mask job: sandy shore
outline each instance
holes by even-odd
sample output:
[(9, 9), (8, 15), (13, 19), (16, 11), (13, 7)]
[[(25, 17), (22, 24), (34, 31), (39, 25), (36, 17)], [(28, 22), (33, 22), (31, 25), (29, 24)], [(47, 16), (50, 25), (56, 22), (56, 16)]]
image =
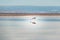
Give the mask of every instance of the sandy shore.
[(58, 13), (0, 13), (0, 16), (60, 16), (60, 14)]

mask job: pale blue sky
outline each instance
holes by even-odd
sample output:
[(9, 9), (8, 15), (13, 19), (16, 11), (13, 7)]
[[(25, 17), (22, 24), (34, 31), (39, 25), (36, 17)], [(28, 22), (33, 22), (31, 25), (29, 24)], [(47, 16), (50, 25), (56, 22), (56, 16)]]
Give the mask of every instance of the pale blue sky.
[(60, 0), (0, 0), (0, 6), (9, 6), (20, 5), (33, 6), (60, 6)]

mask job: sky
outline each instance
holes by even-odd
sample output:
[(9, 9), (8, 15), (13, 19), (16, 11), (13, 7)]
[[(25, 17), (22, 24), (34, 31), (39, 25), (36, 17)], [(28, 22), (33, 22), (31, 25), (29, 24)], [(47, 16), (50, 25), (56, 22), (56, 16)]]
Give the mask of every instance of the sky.
[(25, 6), (60, 6), (60, 0), (0, 0), (0, 6), (18, 6), (16, 5), (20, 6), (22, 5)]

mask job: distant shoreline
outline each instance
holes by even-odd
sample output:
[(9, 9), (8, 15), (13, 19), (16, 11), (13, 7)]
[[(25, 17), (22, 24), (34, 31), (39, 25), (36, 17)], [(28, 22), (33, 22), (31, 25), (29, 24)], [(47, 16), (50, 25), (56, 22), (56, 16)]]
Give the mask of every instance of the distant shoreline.
[(0, 13), (0, 16), (60, 16), (60, 13)]

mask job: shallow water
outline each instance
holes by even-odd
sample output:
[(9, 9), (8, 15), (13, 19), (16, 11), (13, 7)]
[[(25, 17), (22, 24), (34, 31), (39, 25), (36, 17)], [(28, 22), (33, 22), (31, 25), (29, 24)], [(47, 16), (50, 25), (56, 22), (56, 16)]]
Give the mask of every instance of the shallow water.
[[(0, 40), (60, 40), (60, 16), (0, 16)], [(32, 18), (35, 17), (37, 18), (33, 20)], [(34, 22), (33, 21), (37, 23), (35, 24), (31, 23)]]
[(1, 12), (4, 13), (60, 13), (60, 6), (0, 6), (0, 14)]

